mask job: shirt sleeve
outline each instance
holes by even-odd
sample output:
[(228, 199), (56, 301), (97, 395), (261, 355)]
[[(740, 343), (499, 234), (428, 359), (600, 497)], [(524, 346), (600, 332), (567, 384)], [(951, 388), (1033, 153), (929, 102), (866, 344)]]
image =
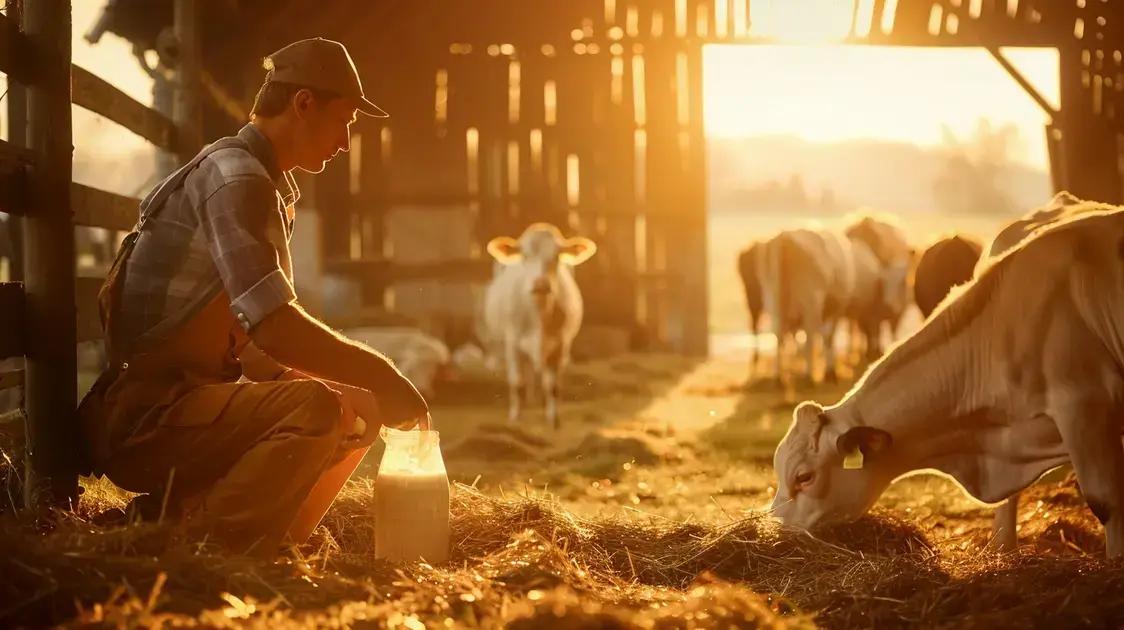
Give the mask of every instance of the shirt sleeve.
[(296, 300), (295, 290), (281, 267), (279, 249), (289, 247), (284, 238), (283, 218), (276, 191), (271, 183), (263, 178), (245, 178), (229, 182), (220, 187), (204, 204), (201, 220), (209, 249), (220, 278), (231, 300), (232, 313), (243, 328), (249, 331), (277, 309)]

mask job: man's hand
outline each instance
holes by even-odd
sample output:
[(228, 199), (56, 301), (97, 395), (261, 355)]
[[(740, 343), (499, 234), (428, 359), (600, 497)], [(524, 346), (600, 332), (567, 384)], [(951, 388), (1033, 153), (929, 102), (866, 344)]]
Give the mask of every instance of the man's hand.
[(339, 335), (305, 312), (295, 303), (277, 309), (250, 331), (251, 338), (256, 346), (278, 363), (323, 381), (343, 383), (377, 393), (382, 421), (412, 426), (429, 411), (426, 401), (413, 384), (397, 370), (389, 359), (368, 347)]
[[(371, 445), (379, 435), (381, 426), (387, 424), (393, 428), (401, 430), (410, 430), (419, 423), (416, 419), (403, 423), (386, 423), (379, 406), (377, 398), (373, 393), (364, 389), (330, 381), (325, 383), (336, 392), (344, 409), (344, 419), (349, 423), (345, 431), (348, 448), (360, 448)], [(363, 420), (363, 431), (357, 436), (351, 434), (350, 429), (356, 417)]]

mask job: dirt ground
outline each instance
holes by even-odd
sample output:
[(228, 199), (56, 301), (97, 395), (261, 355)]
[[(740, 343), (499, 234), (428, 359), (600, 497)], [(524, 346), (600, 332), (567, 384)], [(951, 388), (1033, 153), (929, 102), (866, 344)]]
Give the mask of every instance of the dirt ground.
[[(1120, 626), (1124, 621), (1124, 564), (1104, 561), (1101, 531), (1062, 472), (1040, 483), (1022, 503), (1019, 552), (1003, 555), (984, 550), (992, 511), (965, 498), (947, 479), (917, 476), (895, 483), (864, 521), (808, 535), (779, 530), (759, 511), (773, 495), (772, 450), (787, 429), (794, 403), (808, 398), (834, 403), (847, 385), (783, 391), (763, 383), (746, 384), (747, 367), (738, 353), (706, 361), (666, 356), (632, 356), (574, 366), (568, 377), (561, 432), (552, 432), (534, 410), (516, 427), (505, 422), (505, 386), (480, 374), (447, 386), (433, 408), (454, 489), (452, 563), (443, 567), (390, 565), (372, 558), (370, 480), (359, 478), (345, 492), (309, 544), (273, 564), (257, 563), (174, 541), (160, 525), (98, 526), (98, 517), (126, 499), (105, 482), (91, 482), (80, 510), (44, 536), (11, 515), (0, 519), (0, 567), (8, 582), (0, 587), (0, 624), (286, 626), (683, 628), (688, 627), (881, 627)], [(380, 454), (375, 449), (361, 468), (361, 475), (374, 475)]]

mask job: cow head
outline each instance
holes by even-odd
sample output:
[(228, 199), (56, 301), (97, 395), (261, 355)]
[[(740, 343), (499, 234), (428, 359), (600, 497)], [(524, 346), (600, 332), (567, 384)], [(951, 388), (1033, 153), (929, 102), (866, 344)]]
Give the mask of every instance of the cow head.
[(555, 226), (541, 223), (530, 226), (518, 240), (510, 237), (497, 237), (488, 242), (487, 251), (500, 263), (506, 265), (521, 265), (526, 271), (526, 290), (537, 299), (546, 300), (557, 294), (558, 271), (561, 265), (575, 266), (589, 259), (597, 250), (596, 244), (589, 239), (581, 237), (565, 238)]
[(774, 458), (774, 467), (778, 478), (777, 491), (771, 509), (783, 524), (808, 529), (820, 523), (854, 519), (866, 512), (894, 478), (888, 452), (892, 444), (892, 437), (886, 431), (868, 426), (846, 426), (816, 403), (804, 402), (796, 408), (792, 425), (778, 446)]

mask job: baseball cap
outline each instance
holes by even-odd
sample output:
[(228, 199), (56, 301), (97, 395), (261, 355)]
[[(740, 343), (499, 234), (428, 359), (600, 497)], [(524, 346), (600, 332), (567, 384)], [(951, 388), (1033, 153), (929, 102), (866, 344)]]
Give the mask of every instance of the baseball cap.
[(266, 57), (264, 67), (271, 72), (270, 80), (329, 91), (356, 102), (356, 108), (366, 115), (382, 118), (389, 117), (387, 113), (365, 97), (359, 76), (351, 57), (342, 43), (318, 37), (296, 41), (286, 46)]

